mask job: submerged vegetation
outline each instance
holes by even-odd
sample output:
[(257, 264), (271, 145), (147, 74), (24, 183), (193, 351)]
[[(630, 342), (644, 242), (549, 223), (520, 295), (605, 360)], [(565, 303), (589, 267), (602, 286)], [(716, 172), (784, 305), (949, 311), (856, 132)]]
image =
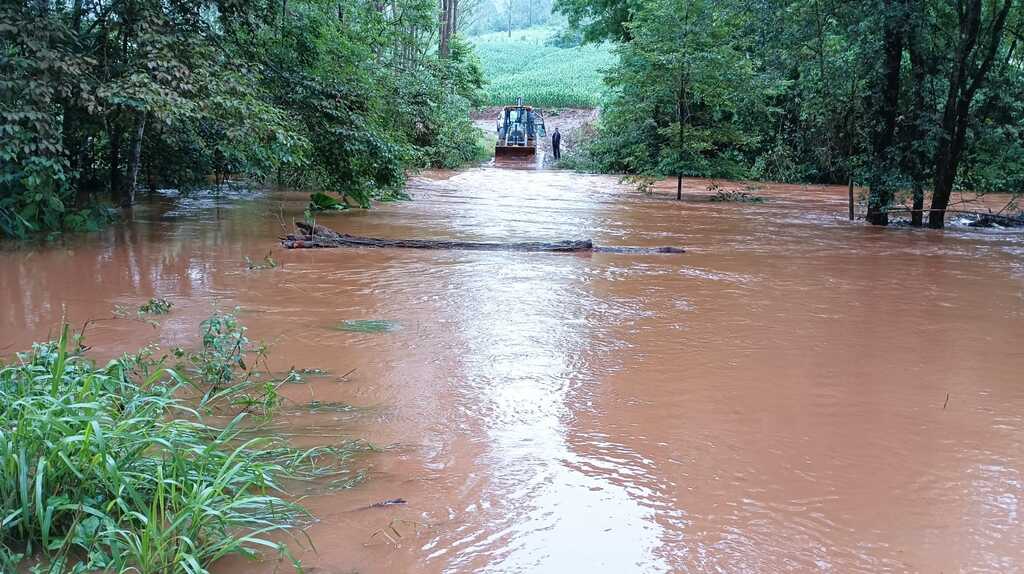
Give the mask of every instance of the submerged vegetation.
[(708, 200), (712, 202), (728, 202), (751, 203), (764, 203), (764, 198), (754, 195), (750, 193), (736, 190), (718, 190)]
[(392, 332), (400, 329), (400, 322), (393, 320), (346, 320), (342, 322), (337, 326), (338, 330), (350, 332), (365, 333)]
[(3, 520), (0, 524), (0, 570), (13, 573), (20, 565), (35, 564), (49, 572), (205, 573), (212, 562), (231, 553), (251, 557), (266, 549), (290, 558), (280, 535), (290, 533), (310, 519), (308, 511), (285, 495), (286, 484), (295, 480), (314, 481), (326, 488), (349, 486), (360, 474), (347, 472), (347, 461), (363, 447), (356, 442), (301, 450), (274, 436), (255, 438), (255, 431), (277, 408), (276, 383), (257, 380), (245, 357), (263, 350), (251, 344), (232, 314), (217, 314), (203, 324), (203, 346), (196, 353), (175, 352), (182, 364), (174, 370), (167, 365), (174, 357), (158, 356), (154, 347), (128, 354), (100, 366), (84, 357), (79, 341), (65, 325), (58, 340), (36, 345), (0, 368), (0, 486)]
[(765, 198), (756, 194), (759, 190), (756, 186), (748, 184), (742, 189), (724, 189), (718, 183), (712, 182), (706, 189), (713, 194), (707, 200), (711, 202), (724, 203), (728, 202), (743, 203), (764, 203)]
[(152, 298), (138, 308), (138, 314), (149, 314), (160, 315), (169, 313), (172, 307), (172, 303), (163, 298)]

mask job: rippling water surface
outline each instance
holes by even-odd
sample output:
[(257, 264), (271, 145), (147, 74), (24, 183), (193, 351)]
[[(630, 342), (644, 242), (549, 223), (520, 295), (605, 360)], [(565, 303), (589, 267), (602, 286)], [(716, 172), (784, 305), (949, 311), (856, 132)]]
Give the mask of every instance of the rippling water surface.
[[(332, 374), (286, 389), (296, 404), (337, 400), (365, 408), (349, 413), (286, 411), (284, 420), (300, 440), (319, 441), (326, 435), (359, 436), (389, 448), (364, 460), (371, 480), (352, 490), (305, 499), (321, 520), (308, 530), (317, 551), (297, 550), (310, 572), (1010, 572), (1024, 569), (1024, 236), (1008, 232), (883, 230), (845, 222), (845, 188), (765, 186), (766, 204), (707, 203), (706, 181), (688, 181), (686, 202), (639, 194), (604, 176), (488, 167), (415, 179), (409, 189), (416, 200), (323, 217), (321, 222), (349, 233), (372, 236), (496, 240), (592, 238), (599, 245), (686, 246), (682, 255), (512, 253), (396, 250), (281, 250), (275, 242), (285, 220), (301, 216), (305, 195), (294, 193), (164, 195), (137, 209), (130, 224), (54, 246), (0, 251), (0, 353), (7, 355), (55, 331), (63, 308), (72, 322), (109, 318), (114, 305), (136, 306), (155, 294), (174, 301), (175, 309), (157, 328), (138, 321), (102, 320), (89, 324), (88, 337), (100, 356), (146, 344), (195, 345), (198, 322), (214, 308), (238, 307), (253, 336), (270, 342), (272, 367), (326, 368)], [(399, 328), (382, 334), (338, 331), (343, 320), (392, 320)], [(275, 270), (247, 271), (244, 256), (260, 259), (269, 251), (281, 264)], [(221, 564), (223, 572), (271, 572), (276, 565)], [(375, 501), (400, 497), (407, 505), (356, 510)]]

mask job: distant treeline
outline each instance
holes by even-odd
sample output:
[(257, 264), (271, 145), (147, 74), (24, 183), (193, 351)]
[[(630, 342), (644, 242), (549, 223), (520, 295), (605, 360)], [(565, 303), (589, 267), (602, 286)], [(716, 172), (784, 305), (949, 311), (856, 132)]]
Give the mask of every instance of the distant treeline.
[(552, 13), (553, 0), (461, 0), (461, 10), (464, 14), (464, 25), (460, 28), (469, 36), (501, 31), (507, 33), (536, 26), (562, 24), (566, 21), (564, 16)]
[(618, 40), (620, 60), (607, 76), (611, 91), (595, 141), (577, 161), (599, 170), (659, 175), (758, 178), (796, 182), (846, 182), (851, 178), (870, 187), (867, 218), (874, 224), (888, 224), (888, 207), (904, 198), (912, 205), (915, 223), (940, 227), (953, 190), (1020, 192), (1024, 184), (1024, 9), (1016, 0), (850, 0), (556, 0), (556, 7), (592, 41)]
[[(41, 233), (97, 227), (110, 209), (100, 207), (109, 199), (119, 206), (131, 206), (138, 188), (195, 185), (214, 175), (227, 173), (332, 191), (359, 204), (400, 191), (407, 167), (434, 165), (455, 166), (478, 154), (478, 139), (467, 114), (484, 80), (471, 47), (455, 35), (457, 3), (432, 0), (170, 0), (14, 0), (0, 10), (0, 235), (22, 237)], [(439, 30), (439, 16), (450, 18)]]

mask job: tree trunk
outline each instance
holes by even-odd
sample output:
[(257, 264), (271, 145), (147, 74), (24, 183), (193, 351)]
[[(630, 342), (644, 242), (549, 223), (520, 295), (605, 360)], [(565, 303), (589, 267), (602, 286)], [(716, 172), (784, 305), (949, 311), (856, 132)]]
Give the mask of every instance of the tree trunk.
[[(900, 85), (900, 71), (902, 60), (904, 33), (903, 35), (902, 17), (887, 20), (885, 26), (884, 51), (884, 65), (879, 107), (882, 124), (876, 131), (873, 138), (873, 164), (866, 219), (870, 224), (883, 226), (888, 225), (888, 209), (894, 196), (890, 179), (892, 163), (892, 149), (898, 112)], [(893, 10), (893, 0), (886, 0), (887, 12)]]
[(854, 185), (853, 173), (849, 173), (848, 192), (848, 217), (850, 221), (854, 221), (855, 217)]
[(951, 115), (952, 126), (943, 121), (942, 131), (937, 158), (936, 173), (932, 201), (929, 211), (928, 224), (930, 228), (939, 229), (944, 228), (945, 211), (948, 205), (962, 153), (965, 138), (969, 112), (970, 102), (965, 100), (959, 99)]
[(80, 176), (82, 149), (78, 126), (79, 111), (76, 103), (79, 93), (78, 88), (73, 88), (70, 97), (66, 98), (61, 102), (62, 118), (61, 136), (71, 174), (71, 185), (76, 191), (76, 205), (81, 205), (87, 200), (87, 196), (83, 193)]
[(146, 169), (146, 176), (147, 190), (150, 195), (156, 194), (157, 186), (156, 176), (153, 170), (152, 160), (151, 159), (150, 154), (147, 154)]
[(72, 28), (77, 34), (81, 32), (81, 21), (83, 13), (82, 4), (82, 0), (74, 0), (72, 10)]
[(923, 124), (928, 121), (928, 112), (925, 99), (925, 85), (927, 78), (926, 59), (923, 53), (926, 39), (924, 35), (923, 22), (924, 15), (921, 11), (921, 3), (915, 3), (915, 12), (909, 16), (910, 26), (909, 38), (907, 42), (911, 65), (912, 93), (912, 104), (911, 119), (908, 140), (907, 167), (912, 180), (912, 198), (911, 225), (915, 227), (923, 227), (923, 208), (926, 165), (931, 161), (925, 157), (926, 152), (918, 143), (924, 141), (926, 136)]
[(923, 215), (924, 193), (923, 183), (920, 181), (915, 181), (913, 184), (913, 200), (911, 216), (911, 225), (915, 227), (923, 227)]
[(146, 112), (141, 110), (136, 112), (134, 129), (132, 133), (129, 148), (128, 168), (127, 173), (128, 177), (120, 199), (120, 203), (123, 208), (131, 207), (134, 203), (140, 164), (142, 141), (146, 119)]
[(458, 26), (458, 0), (449, 0), (450, 8), (450, 13), (449, 36), (451, 38), (457, 34)]
[[(83, 114), (78, 102), (81, 95), (80, 88), (76, 86), (71, 89), (71, 95), (62, 102), (63, 111), (62, 136), (71, 172), (74, 178), (72, 186), (75, 190), (75, 203), (80, 207), (89, 201), (89, 195), (82, 183), (81, 171), (83, 155), (83, 149), (80, 125), (80, 118)], [(81, 31), (82, 9), (82, 0), (74, 0), (72, 7), (71, 20), (71, 28), (77, 36)]]
[[(682, 93), (680, 93), (677, 103), (678, 123), (678, 138), (679, 136), (678, 149), (679, 158), (681, 161), (684, 133), (683, 119), (684, 110), (684, 106)], [(681, 169), (677, 174), (677, 200), (681, 201), (682, 197), (682, 183), (683, 175)]]
[(374, 248), (439, 249), (485, 251), (577, 252), (584, 251), (622, 253), (685, 253), (685, 249), (672, 246), (651, 247), (595, 246), (590, 239), (547, 242), (528, 241), (524, 242), (477, 242), (410, 239), (387, 239), (356, 236), (340, 233), (321, 225), (295, 221), (297, 233), (288, 235), (280, 241), (284, 247), (289, 249), (306, 248), (335, 248), (339, 247)]
[(122, 179), (120, 165), (121, 159), (120, 155), (121, 149), (122, 130), (118, 124), (116, 116), (108, 121), (109, 150), (108, 155), (109, 177), (109, 187), (112, 200), (119, 203), (121, 202), (120, 194), (122, 190), (121, 181)]
[[(942, 121), (939, 147), (936, 157), (935, 182), (928, 223), (930, 228), (939, 229), (944, 227), (945, 212), (947, 208), (963, 151), (973, 97), (990, 70), (1002, 38), (1007, 15), (1014, 0), (1004, 0), (988, 29), (987, 45), (979, 46), (978, 37), (981, 28), (982, 0), (965, 0), (963, 8), (960, 12), (960, 33)], [(972, 71), (973, 65), (980, 60), (980, 64)]]
[(450, 14), (450, 6), (451, 0), (441, 0), (440, 5), (440, 20), (439, 43), (438, 53), (440, 57), (445, 58), (449, 56)]
[(678, 147), (677, 149), (679, 165), (677, 175), (677, 200), (681, 201), (682, 196), (681, 192), (682, 188), (682, 152), (684, 144), (684, 133), (685, 135), (684, 123), (689, 122), (689, 112), (687, 98), (688, 80), (688, 76), (684, 75), (679, 78), (677, 97)]
[(854, 173), (853, 169), (854, 155), (854, 147), (856, 139), (854, 135), (856, 118), (855, 113), (856, 109), (855, 104), (857, 79), (855, 75), (851, 76), (850, 92), (848, 101), (849, 105), (846, 115), (846, 134), (847, 142), (846, 165), (846, 174), (848, 178), (848, 195), (849, 221), (855, 221)]

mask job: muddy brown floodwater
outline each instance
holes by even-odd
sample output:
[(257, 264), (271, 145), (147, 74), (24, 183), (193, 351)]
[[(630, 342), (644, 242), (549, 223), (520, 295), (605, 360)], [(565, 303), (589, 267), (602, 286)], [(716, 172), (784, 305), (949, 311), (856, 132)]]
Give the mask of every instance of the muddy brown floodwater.
[[(61, 245), (0, 252), (0, 352), (7, 355), (56, 330), (63, 306), (76, 324), (159, 294), (176, 305), (157, 329), (140, 321), (106, 320), (90, 325), (88, 337), (100, 357), (155, 341), (165, 347), (197, 343), (197, 323), (214, 308), (239, 306), (252, 335), (271, 343), (271, 366), (328, 369), (331, 375), (286, 388), (295, 403), (341, 401), (365, 408), (348, 413), (285, 410), (287, 423), (306, 442), (353, 435), (389, 448), (361, 460), (370, 480), (353, 489), (304, 499), (320, 520), (307, 530), (317, 552), (297, 549), (309, 572), (946, 572), (1020, 572), (1024, 563), (1024, 235), (1002, 231), (878, 229), (845, 222), (845, 188), (763, 186), (764, 204), (709, 203), (704, 181), (688, 181), (683, 203), (639, 194), (604, 176), (487, 167), (414, 179), (411, 200), (320, 218), (323, 223), (357, 235), (484, 240), (593, 238), (600, 245), (683, 245), (683, 255), (513, 253), (397, 250), (282, 250), (276, 243), (283, 218), (300, 217), (305, 195), (282, 192), (164, 195), (137, 209), (131, 223)], [(343, 320), (395, 320), (396, 331), (354, 334), (335, 329)], [(269, 251), (281, 264), (274, 270), (246, 271), (243, 257), (260, 258)], [(218, 572), (272, 572), (278, 563), (218, 565)], [(401, 497), (408, 504), (356, 510), (373, 502)]]

